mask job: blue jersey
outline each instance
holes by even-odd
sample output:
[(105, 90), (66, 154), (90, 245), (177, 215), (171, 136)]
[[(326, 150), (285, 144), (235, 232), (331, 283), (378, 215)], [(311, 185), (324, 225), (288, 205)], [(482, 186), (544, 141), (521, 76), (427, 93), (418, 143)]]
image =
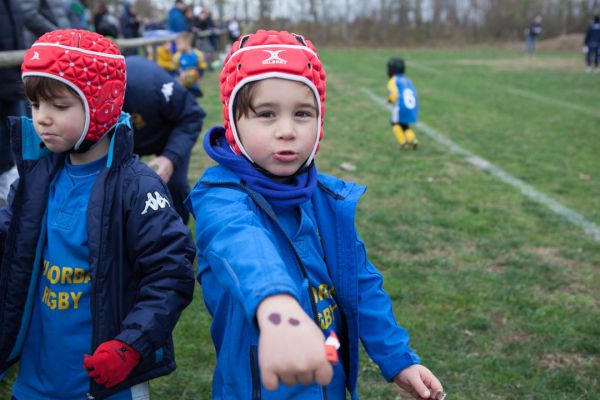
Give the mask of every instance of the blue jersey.
[(410, 79), (401, 74), (397, 74), (388, 81), (388, 100), (393, 106), (391, 114), (391, 124), (404, 124), (408, 125), (416, 123), (418, 119), (419, 106), (416, 89)]

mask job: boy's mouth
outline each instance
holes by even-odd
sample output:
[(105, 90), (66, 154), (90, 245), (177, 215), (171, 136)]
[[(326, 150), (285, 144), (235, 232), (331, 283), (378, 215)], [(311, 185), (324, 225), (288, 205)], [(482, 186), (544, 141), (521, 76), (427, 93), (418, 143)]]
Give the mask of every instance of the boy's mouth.
[(277, 161), (286, 162), (290, 162), (294, 161), (298, 158), (298, 154), (295, 152), (291, 150), (284, 150), (276, 153), (275, 153), (274, 157)]

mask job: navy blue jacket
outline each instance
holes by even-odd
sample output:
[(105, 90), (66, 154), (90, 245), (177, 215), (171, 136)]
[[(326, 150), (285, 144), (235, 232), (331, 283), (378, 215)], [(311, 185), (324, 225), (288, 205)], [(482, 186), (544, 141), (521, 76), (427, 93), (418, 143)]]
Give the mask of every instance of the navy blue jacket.
[[(96, 399), (102, 399), (120, 390), (173, 371), (176, 367), (171, 334), (182, 310), (191, 302), (194, 285), (193, 269), (194, 245), (190, 233), (175, 210), (167, 204), (148, 206), (150, 194), (158, 193), (172, 203), (168, 190), (160, 178), (133, 154), (130, 128), (121, 123), (112, 138), (106, 168), (101, 171), (91, 191), (87, 215), (90, 272), (92, 280), (91, 307), (93, 325), (91, 345), (92, 352), (103, 342), (114, 339), (127, 343), (142, 354), (142, 360), (123, 383), (110, 390), (91, 381), (89, 393)], [(12, 188), (8, 206), (0, 210), (0, 374), (18, 360), (30, 320), (36, 285), (40, 274), (41, 254), (45, 240), (45, 221), (48, 195), (51, 183), (64, 164), (65, 153), (51, 153), (46, 149), (42, 149), (30, 119), (24, 117), (11, 119), (12, 146), (20, 177)]]
[[(25, 47), (23, 32), (24, 26), (23, 15), (19, 4), (17, 0), (0, 0), (0, 52), (5, 51), (24, 49)], [(0, 68), (0, 100), (5, 101), (14, 101), (22, 98), (22, 84), (20, 67), (11, 67), (7, 68)]]
[(585, 45), (589, 47), (600, 47), (600, 23), (594, 23), (589, 26), (587, 30), (584, 42), (584, 46)]
[(162, 155), (171, 160), (175, 166), (181, 165), (182, 161), (187, 158), (195, 144), (200, 133), (205, 112), (196, 102), (191, 93), (178, 83), (163, 69), (155, 63), (139, 56), (126, 57), (127, 79), (125, 102), (123, 107), (124, 111), (132, 115), (132, 120), (134, 127), (134, 135), (135, 153), (142, 155), (149, 155), (153, 154)]

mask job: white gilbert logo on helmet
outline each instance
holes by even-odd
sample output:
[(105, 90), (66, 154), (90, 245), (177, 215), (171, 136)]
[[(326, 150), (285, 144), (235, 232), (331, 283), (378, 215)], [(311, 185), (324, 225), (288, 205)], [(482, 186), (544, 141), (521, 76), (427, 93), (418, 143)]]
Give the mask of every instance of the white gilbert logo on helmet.
[(278, 50), (274, 51), (270, 50), (262, 50), (265, 52), (269, 53), (270, 57), (262, 61), (262, 64), (287, 64), (288, 61), (283, 59), (279, 57), (279, 54), (286, 50)]
[(153, 194), (149, 192), (147, 194), (147, 198), (144, 209), (141, 215), (147, 214), (149, 208), (156, 211), (160, 208), (162, 209), (166, 207), (171, 207), (169, 201), (158, 192), (156, 190), (153, 197)]

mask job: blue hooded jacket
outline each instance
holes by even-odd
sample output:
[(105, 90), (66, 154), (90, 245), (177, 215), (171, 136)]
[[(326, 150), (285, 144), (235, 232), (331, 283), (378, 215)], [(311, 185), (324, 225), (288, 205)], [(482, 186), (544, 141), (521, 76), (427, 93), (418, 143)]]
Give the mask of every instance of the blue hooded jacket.
[[(261, 301), (270, 296), (284, 293), (293, 296), (310, 316), (311, 308), (306, 281), (294, 279), (288, 268), (298, 268), (286, 262), (294, 259), (291, 243), (286, 239), (271, 216), (273, 210), (263, 196), (252, 190), (234, 173), (220, 164), (206, 170), (185, 203), (195, 217), (198, 260), (198, 281), (202, 284), (204, 300), (213, 318), (211, 333), (217, 353), (217, 363), (213, 380), (213, 399), (259, 399), (269, 395), (261, 385), (258, 367), (257, 347), (259, 332), (255, 320), (256, 311)], [(356, 389), (358, 373), (359, 339), (363, 343), (369, 355), (379, 366), (385, 378), (389, 381), (402, 370), (420, 361), (410, 348), (408, 334), (395, 320), (390, 299), (382, 287), (383, 281), (380, 272), (368, 261), (364, 245), (354, 226), (355, 207), (366, 188), (323, 174), (318, 174), (318, 183), (310, 199), (317, 223), (329, 273), (335, 288), (335, 299), (341, 311), (344, 326), (340, 352), (347, 379), (346, 385), (354, 400), (358, 398)], [(322, 399), (322, 391), (318, 390), (303, 395), (303, 399)], [(208, 133), (223, 134), (223, 128)]]
[[(91, 191), (87, 214), (89, 259), (92, 282), (91, 311), (93, 324), (91, 343), (92, 351), (105, 341), (115, 339), (125, 342), (141, 353), (142, 359), (125, 381), (110, 390), (90, 380), (89, 395), (96, 399), (101, 399), (131, 386), (171, 372), (176, 368), (171, 334), (182, 310), (191, 302), (194, 285), (193, 271), (194, 247), (190, 233), (173, 207), (149, 204), (150, 194), (158, 193), (172, 203), (167, 188), (157, 175), (132, 154), (132, 137), (127, 118), (122, 117), (112, 138), (106, 166), (100, 173)], [(47, 201), (51, 183), (64, 164), (66, 153), (52, 153), (42, 147), (30, 119), (23, 117), (11, 120), (12, 146), (20, 177), (12, 187), (8, 206), (0, 210), (0, 373), (18, 361), (29, 323), (40, 270), (41, 254), (45, 240), (45, 225)]]

